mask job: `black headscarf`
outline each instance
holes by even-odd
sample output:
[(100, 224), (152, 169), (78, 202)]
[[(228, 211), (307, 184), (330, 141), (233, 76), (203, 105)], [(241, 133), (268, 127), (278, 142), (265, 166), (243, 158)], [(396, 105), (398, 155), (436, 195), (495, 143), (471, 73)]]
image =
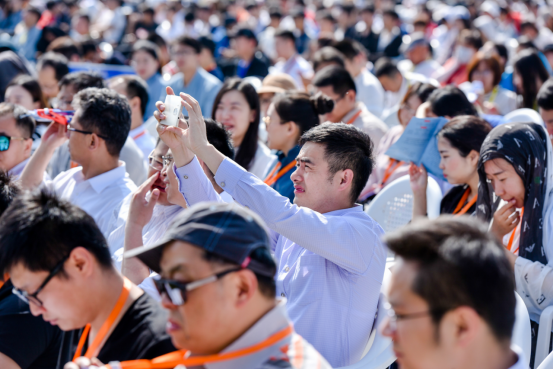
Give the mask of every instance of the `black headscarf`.
[(512, 164), (516, 172), (522, 178), (526, 191), (524, 201), (524, 212), (521, 222), (521, 227), (519, 256), (546, 264), (547, 260), (543, 248), (543, 210), (548, 181), (547, 150), (549, 137), (543, 127), (534, 123), (516, 123), (497, 126), (487, 136), (481, 148), (480, 158), (478, 170), (480, 182), (478, 197), (477, 215), (489, 221), (494, 214), (493, 205), (494, 200), (492, 188), (487, 181), (484, 165), (486, 161), (498, 158), (502, 158)]

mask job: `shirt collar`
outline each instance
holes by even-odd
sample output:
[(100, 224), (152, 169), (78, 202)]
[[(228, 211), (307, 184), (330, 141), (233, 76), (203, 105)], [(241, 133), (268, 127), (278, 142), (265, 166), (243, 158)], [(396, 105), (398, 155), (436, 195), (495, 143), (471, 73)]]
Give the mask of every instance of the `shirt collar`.
[(278, 158), (280, 162), (286, 162), (288, 163), (296, 159), (300, 150), (300, 147), (301, 146), (297, 145), (290, 150), (289, 149), (288, 155), (284, 156), (286, 155), (281, 151), (278, 152)]
[(145, 127), (142, 123), (141, 125), (134, 129), (130, 130), (129, 134), (128, 136), (134, 139), (135, 136), (141, 134), (144, 130), (145, 132)]
[(363, 206), (359, 204), (355, 204), (354, 206), (349, 208), (336, 210), (325, 213), (325, 215), (340, 216), (350, 213), (356, 213), (363, 212)]
[(364, 112), (364, 110), (367, 110), (365, 105), (363, 102), (359, 101), (358, 101), (353, 109), (346, 114), (342, 119), (341, 121), (345, 123), (349, 121), (352, 117), (360, 111)]
[(118, 167), (106, 172), (89, 179), (88, 181), (91, 187), (98, 193), (100, 193), (106, 188), (117, 181), (120, 180), (126, 176), (126, 170), (125, 163), (119, 160), (119, 165)]
[(27, 164), (30, 158), (27, 159), (21, 162), (8, 171), (8, 174), (11, 176), (19, 177)]

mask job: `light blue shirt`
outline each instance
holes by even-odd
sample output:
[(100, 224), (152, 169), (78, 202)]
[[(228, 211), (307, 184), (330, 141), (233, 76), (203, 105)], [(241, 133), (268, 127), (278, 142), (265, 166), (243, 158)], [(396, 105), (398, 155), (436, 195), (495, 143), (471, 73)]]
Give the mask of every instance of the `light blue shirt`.
[[(222, 82), (218, 78), (207, 72), (203, 68), (198, 68), (192, 79), (186, 87), (184, 84), (184, 77), (182, 73), (178, 73), (169, 81), (168, 85), (172, 87), (176, 95), (182, 92), (189, 94), (197, 100), (205, 117), (211, 117), (213, 104), (216, 96), (222, 86)], [(166, 95), (164, 90), (162, 93), (163, 98), (162, 101), (164, 101)], [(185, 112), (182, 113), (186, 115)]]
[(26, 58), (27, 60), (32, 61), (36, 60), (36, 53), (37, 51), (36, 46), (43, 30), (33, 27), (32, 28), (24, 32), (17, 34), (13, 36), (12, 41), (19, 49), (19, 54)]
[[(276, 277), (277, 295), (287, 298), (287, 310), (297, 332), (316, 348), (334, 367), (349, 365), (359, 361), (367, 343), (373, 324), (385, 267), (387, 251), (381, 239), (384, 232), (380, 226), (364, 212), (360, 205), (323, 214), (304, 207), (299, 207), (231, 160), (225, 158), (215, 175), (216, 182), (238, 202), (259, 214), (271, 230), (272, 247), (278, 266)], [(221, 201), (196, 158), (191, 163), (175, 170), (179, 183), (180, 190), (190, 206), (203, 201)]]
[[(157, 110), (155, 104), (159, 100), (161, 96), (165, 99), (165, 88), (169, 83), (165, 82), (159, 73), (155, 73), (154, 75), (149, 78), (146, 82), (148, 87), (148, 91), (149, 99), (146, 108), (145, 113), (143, 118), (145, 122), (152, 117), (154, 112)], [(164, 101), (163, 99), (160, 101)]]

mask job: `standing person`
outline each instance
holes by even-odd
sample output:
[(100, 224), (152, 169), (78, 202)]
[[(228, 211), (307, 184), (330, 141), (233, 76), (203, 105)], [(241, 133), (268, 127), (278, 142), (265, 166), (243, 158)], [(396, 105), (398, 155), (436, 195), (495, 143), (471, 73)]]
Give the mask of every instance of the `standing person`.
[(155, 142), (153, 138), (147, 131), (143, 123), (149, 97), (148, 94), (148, 87), (144, 80), (139, 77), (131, 75), (124, 75), (115, 77), (108, 81), (108, 87), (126, 97), (131, 109), (131, 125), (129, 133), (129, 137), (133, 139), (144, 155), (144, 159), (148, 164), (148, 157), (154, 148)]
[(148, 99), (146, 109), (143, 115), (144, 121), (148, 120), (156, 109), (155, 107), (155, 103), (160, 97), (164, 91), (165, 84), (161, 75), (161, 65), (159, 55), (160, 54), (158, 46), (152, 42), (144, 40), (139, 40), (133, 46), (133, 52), (131, 58), (131, 64), (136, 72), (148, 85)]
[(139, 288), (121, 276), (113, 266), (105, 239), (92, 218), (82, 209), (44, 190), (40, 192), (28, 193), (16, 199), (11, 207), (6, 210), (0, 230), (0, 268), (3, 273), (8, 273), (14, 286), (14, 293), (27, 303), (33, 315), (40, 316), (47, 322), (64, 330), (61, 349), (57, 354), (57, 363), (53, 368), (62, 369), (66, 363), (80, 356), (95, 357), (105, 363), (115, 360), (150, 359), (174, 350), (169, 337), (165, 331), (166, 315), (160, 306)]
[[(197, 40), (186, 36), (181, 36), (173, 44), (171, 48), (172, 57), (175, 61), (180, 72), (173, 77), (167, 84), (177, 93), (183, 92), (195, 96), (201, 104), (203, 112), (211, 112), (215, 98), (222, 85), (221, 81), (206, 71), (200, 66), (199, 55), (201, 52), (201, 45)], [(162, 91), (162, 101), (165, 97), (164, 91)]]
[(267, 112), (272, 100), (275, 96), (277, 94), (283, 93), (287, 91), (292, 91), (297, 89), (294, 80), (289, 75), (283, 74), (270, 74), (262, 81), (262, 85), (257, 91), (259, 97), (260, 103), (261, 116), (263, 117), (267, 116)]
[[(199, 164), (199, 159), (214, 173), (216, 182), (240, 204), (246, 206), (262, 217), (272, 230), (271, 245), (279, 266), (276, 278), (278, 296), (287, 297), (287, 309), (296, 330), (322, 354), (333, 367), (348, 365), (359, 360), (367, 343), (368, 335), (374, 323), (374, 315), (385, 266), (386, 250), (380, 240), (383, 230), (355, 203), (372, 169), (372, 144), (369, 136), (351, 125), (339, 124), (324, 124), (313, 128), (303, 135), (300, 142), (302, 147), (297, 158), (297, 169), (291, 177), (295, 187), (294, 204), (235, 163), (206, 143), (205, 130), (199, 105), (191, 96), (182, 94), (183, 104), (193, 112), (189, 117), (189, 129), (185, 131), (175, 127), (166, 127), (160, 135), (162, 139), (169, 133), (179, 135), (182, 141), (175, 145), (171, 144), (174, 156), (187, 164), (176, 169), (181, 191), (188, 204), (193, 205), (202, 201), (221, 201)], [(160, 120), (159, 113), (154, 114)]]
[(333, 45), (333, 46), (345, 56), (345, 69), (350, 73), (356, 84), (357, 98), (364, 103), (367, 109), (375, 116), (380, 117), (383, 111), (385, 100), (385, 92), (380, 82), (366, 67), (367, 61), (367, 57), (362, 45), (354, 40), (346, 39)]
[(518, 97), (518, 105), (522, 108), (528, 108), (538, 110), (537, 102), (536, 98), (540, 88), (545, 81), (550, 78), (550, 76), (540, 58), (536, 52), (532, 50), (522, 50), (516, 57), (513, 64), (514, 68), (513, 81)]
[(552, 142), (553, 132), (553, 81), (550, 77), (541, 87), (537, 96), (537, 104), (539, 108), (539, 112)]
[[(57, 98), (59, 91), (59, 83), (64, 76), (69, 73), (68, 62), (67, 58), (61, 54), (50, 52), (42, 55), (37, 61), (38, 81), (41, 87), (44, 97), (51, 102), (53, 99)], [(51, 106), (54, 104), (50, 103), (48, 104)]]
[[(438, 167), (443, 171), (444, 177), (453, 186), (446, 194), (441, 201), (440, 214), (473, 215), (476, 211), (476, 204), (478, 199), (479, 179), (478, 167), (479, 163), (479, 153), (485, 139), (491, 130), (490, 125), (482, 119), (474, 116), (457, 116), (444, 126), (437, 135), (437, 146), (441, 159)], [(427, 216), (427, 203), (426, 192), (428, 178), (426, 168), (422, 165), (418, 167), (412, 163), (409, 168), (410, 184), (414, 196), (413, 211), (413, 218)]]
[(334, 101), (334, 107), (332, 111), (324, 115), (326, 121), (334, 123), (338, 123), (342, 122), (356, 127), (368, 134), (374, 144), (377, 145), (385, 134), (388, 128), (384, 123), (367, 109), (363, 102), (357, 100), (357, 91), (356, 86), (351, 76), (345, 69), (334, 66), (329, 66), (318, 72), (314, 78), (313, 83), (317, 90), (330, 98)]
[(296, 38), (292, 32), (287, 30), (282, 29), (275, 32), (275, 47), (277, 55), (279, 59), (270, 73), (282, 73), (290, 75), (295, 81), (297, 88), (301, 91), (305, 91), (306, 87), (304, 81), (306, 79), (311, 79), (313, 76), (313, 70), (310, 64), (302, 56), (298, 55), (296, 48)]
[(398, 258), (393, 268), (388, 298), (391, 310), (381, 329), (382, 334), (391, 338), (398, 365), (404, 369), (441, 369), (447, 366), (456, 369), (471, 368), (528, 369), (527, 361), (520, 349), (510, 344), (515, 319), (516, 301), (514, 291), (515, 286), (509, 263), (497, 242), (478, 221), (464, 217), (458, 218), (441, 217), (437, 219), (415, 222), (387, 236), (385, 242)]
[(277, 150), (278, 159), (263, 181), (283, 196), (288, 197), (292, 203), (294, 199), (294, 185), (291, 179), (291, 175), (296, 169), (296, 159), (300, 150), (299, 141), (301, 136), (306, 132), (319, 124), (319, 116), (332, 112), (334, 104), (332, 100), (321, 94), (310, 98), (308, 94), (301, 92), (278, 94), (270, 106), (267, 115), (264, 120), (267, 126), (268, 138), (268, 147), (273, 150)]
[[(42, 185), (85, 210), (95, 220), (102, 231), (106, 232), (109, 226), (108, 221), (113, 209), (130, 193), (137, 188), (126, 174), (125, 163), (119, 160), (119, 155), (130, 130), (131, 114), (129, 105), (124, 97), (108, 89), (89, 88), (77, 93), (74, 105), (76, 109), (74, 117), (68, 126), (53, 122), (44, 135), (40, 145), (25, 168), (21, 176), (22, 186), (27, 189), (33, 189)], [(43, 174), (55, 150), (67, 140), (72, 161), (77, 162), (80, 166), (61, 173), (51, 181), (44, 181)]]
[(222, 72), (225, 77), (231, 77), (235, 76), (242, 78), (252, 76), (258, 77), (262, 79), (268, 75), (268, 61), (257, 49), (258, 45), (258, 41), (253, 31), (247, 28), (241, 28), (234, 33), (232, 37), (232, 46), (236, 53), (236, 57), (226, 62), (222, 67)]
[(500, 61), (496, 55), (489, 55), (479, 52), (473, 57), (467, 68), (468, 72), (468, 82), (481, 81), (483, 85), (484, 93), (478, 97), (477, 102), (485, 114), (492, 114), (505, 115), (517, 108), (517, 95), (512, 91), (505, 89), (499, 85), (501, 80), (502, 72)]
[(258, 135), (260, 115), (260, 105), (258, 96), (255, 89), (249, 82), (236, 78), (231, 78), (226, 81), (216, 97), (212, 112), (212, 119), (222, 123), (225, 128), (230, 132), (235, 150), (235, 161), (244, 168), (255, 175), (259, 178), (263, 178), (276, 158), (270, 151), (267, 146), (258, 139)]

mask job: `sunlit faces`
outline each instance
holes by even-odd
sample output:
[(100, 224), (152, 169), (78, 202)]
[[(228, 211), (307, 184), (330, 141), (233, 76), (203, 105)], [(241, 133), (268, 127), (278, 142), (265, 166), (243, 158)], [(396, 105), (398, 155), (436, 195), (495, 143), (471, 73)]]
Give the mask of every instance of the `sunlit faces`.
[(494, 87), (493, 83), (494, 81), (494, 73), (485, 61), (481, 61), (478, 66), (473, 72), (471, 76), (473, 81), (481, 81), (483, 84), (485, 93), (491, 92)]
[(480, 154), (475, 151), (470, 152), (467, 157), (463, 157), (460, 153), (458, 149), (452, 146), (449, 140), (443, 137), (439, 137), (437, 143), (438, 148), (441, 160), (438, 167), (443, 171), (444, 178), (451, 184), (456, 185), (461, 185), (469, 183), (472, 177), (476, 175), (477, 167)]
[(23, 132), (20, 128), (17, 127), (15, 119), (12, 115), (5, 115), (0, 117), (0, 133), (10, 137), (21, 137), (26, 139), (24, 140), (18, 140), (14, 139), (10, 141), (8, 150), (4, 151), (0, 151), (0, 169), (6, 171), (10, 170), (31, 156), (32, 141), (28, 136), (28, 134)]
[(261, 93), (263, 94), (259, 94), (260, 106), (261, 116), (264, 117), (268, 115), (268, 110), (273, 98), (276, 95), (273, 93)]
[(286, 38), (282, 37), (275, 37), (275, 47), (276, 53), (279, 58), (283, 58), (287, 59), (293, 55), (295, 51), (294, 49), (294, 45), (292, 41)]
[(297, 137), (296, 137), (299, 133), (293, 122), (283, 123), (275, 108), (274, 104), (271, 104), (269, 108), (267, 117), (265, 117), (266, 129), (268, 133), (268, 147), (273, 150), (277, 150), (282, 151), (289, 148), (291, 140), (296, 141)]
[(171, 47), (171, 56), (174, 61), (181, 72), (194, 70), (198, 67), (199, 63), (199, 58), (194, 48), (190, 46), (181, 44), (176, 44)]
[(382, 334), (393, 339), (393, 348), (400, 369), (427, 369), (448, 367), (452, 359), (447, 346), (442, 341), (437, 342), (437, 334), (439, 334), (438, 339), (441, 340), (440, 332), (438, 333), (430, 315), (428, 315), (429, 307), (426, 301), (411, 290), (419, 268), (413, 263), (407, 262), (400, 257), (393, 268), (388, 300), (397, 316), (419, 314), (419, 316), (409, 319), (399, 319), (395, 322), (391, 322), (390, 318), (386, 318), (381, 327)]
[(231, 134), (231, 138), (235, 147), (240, 146), (248, 129), (250, 124), (255, 120), (256, 111), (251, 109), (246, 99), (242, 93), (236, 90), (231, 90), (224, 94), (216, 108), (215, 115), (216, 121), (221, 122), (227, 131), (228, 130)]
[(334, 101), (334, 107), (332, 111), (324, 115), (324, 120), (334, 123), (338, 123), (342, 121), (343, 117), (355, 107), (355, 95), (354, 91), (349, 91), (344, 95), (340, 95), (335, 93), (332, 86), (327, 86), (323, 87), (318, 87), (316, 90), (327, 96)]
[(525, 196), (525, 186), (521, 177), (516, 172), (513, 166), (507, 161), (501, 158), (495, 158), (484, 163), (485, 172), (487, 177), (491, 184), (496, 195), (506, 202), (509, 202), (514, 199), (516, 208), (521, 208), (524, 206)]
[(134, 52), (132, 57), (131, 64), (137, 73), (142, 79), (146, 81), (152, 77), (158, 70), (159, 66), (159, 62), (149, 53), (145, 51), (139, 50)]
[[(159, 143), (149, 156), (148, 178), (149, 178), (156, 173), (160, 172), (161, 173), (163, 169), (163, 156), (167, 155), (168, 148), (164, 143)], [(158, 189), (160, 192), (157, 203), (161, 205), (166, 206), (172, 205), (172, 203), (168, 201), (166, 190), (166, 184), (163, 176), (164, 175), (159, 175), (152, 187), (152, 189)]]
[(174, 161), (172, 152), (169, 150), (164, 158), (164, 164), (163, 169), (160, 173), (160, 177), (161, 177), (165, 186), (165, 191), (167, 196), (167, 200), (170, 204), (182, 206), (183, 208), (187, 207), (186, 201), (182, 195), (179, 190), (179, 183), (173, 168), (174, 166)]
[(21, 86), (15, 85), (7, 88), (5, 94), (5, 101), (11, 103), (19, 105), (23, 107), (28, 110), (40, 109), (40, 102), (34, 102), (32, 96), (29, 91)]
[(546, 110), (539, 107), (539, 112), (543, 121), (544, 122), (549, 135), (552, 141), (553, 131), (553, 114), (554, 110)]
[(38, 72), (38, 81), (42, 91), (45, 98), (49, 99), (57, 97), (59, 91), (58, 82), (59, 82), (56, 78), (56, 76), (54, 68), (50, 66), (43, 66)]
[(408, 98), (405, 103), (400, 106), (399, 115), (399, 121), (402, 126), (406, 127), (411, 119), (415, 116), (418, 108), (422, 103), (418, 96), (414, 94)]
[(397, 73), (394, 77), (390, 77), (385, 75), (378, 78), (382, 86), (385, 91), (397, 92), (401, 89), (402, 85), (403, 78), (401, 74)]
[(61, 87), (57, 96), (57, 102), (58, 106), (54, 107), (62, 110), (73, 110), (72, 104), (73, 98), (76, 93), (75, 89), (74, 89), (73, 85), (69, 84), (70, 85), (65, 85)]
[[(215, 354), (220, 351), (226, 340), (228, 333), (226, 328), (236, 309), (235, 300), (238, 290), (232, 279), (236, 278), (236, 273), (231, 273), (216, 281), (202, 286), (187, 293), (187, 302), (179, 306), (173, 305), (165, 294), (162, 298), (162, 306), (169, 310), (167, 329), (175, 346), (180, 349), (187, 349), (199, 355)], [(162, 277), (186, 283), (206, 278), (224, 270), (230, 269), (229, 266), (213, 266), (203, 259), (203, 250), (186, 242), (174, 241), (164, 248), (160, 264)]]

